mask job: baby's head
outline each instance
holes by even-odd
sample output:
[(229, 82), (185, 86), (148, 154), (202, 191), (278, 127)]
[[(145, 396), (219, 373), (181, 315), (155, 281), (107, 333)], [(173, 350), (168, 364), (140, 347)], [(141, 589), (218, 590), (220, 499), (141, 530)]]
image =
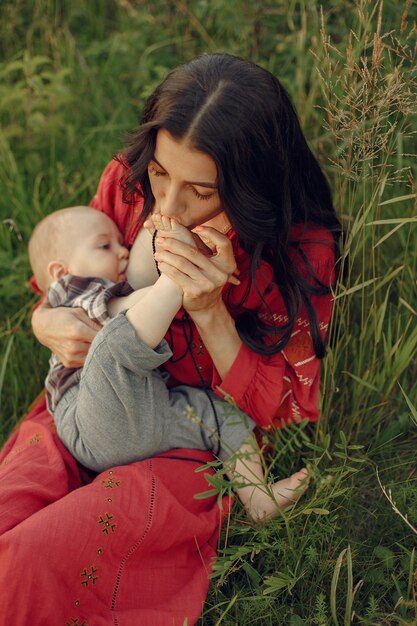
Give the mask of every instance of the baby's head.
[(117, 227), (111, 219), (103, 213), (86, 206), (78, 206), (59, 210), (47, 216), (35, 227), (29, 242), (29, 258), (33, 273), (40, 288), (45, 291), (52, 282), (67, 274), (88, 277), (95, 277), (106, 278), (114, 282), (126, 280), (126, 272), (129, 254), (127, 249), (123, 246), (123, 238)]

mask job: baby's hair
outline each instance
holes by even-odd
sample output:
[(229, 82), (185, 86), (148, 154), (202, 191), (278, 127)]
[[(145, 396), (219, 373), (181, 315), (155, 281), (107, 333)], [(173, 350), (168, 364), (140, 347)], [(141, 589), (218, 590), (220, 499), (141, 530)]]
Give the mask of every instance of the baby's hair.
[(51, 282), (51, 278), (48, 272), (48, 266), (51, 261), (57, 260), (68, 262), (68, 258), (71, 252), (73, 243), (70, 236), (72, 224), (71, 220), (79, 213), (80, 216), (95, 209), (85, 206), (76, 206), (58, 210), (48, 215), (39, 222), (35, 227), (30, 238), (28, 247), (29, 259), (32, 271), (38, 285), (41, 290), (45, 291)]

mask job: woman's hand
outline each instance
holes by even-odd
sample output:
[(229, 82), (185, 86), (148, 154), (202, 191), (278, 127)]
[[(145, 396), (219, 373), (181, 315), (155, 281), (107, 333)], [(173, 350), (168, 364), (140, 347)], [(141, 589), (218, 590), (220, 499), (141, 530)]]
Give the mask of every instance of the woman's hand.
[(237, 271), (231, 241), (224, 235), (213, 228), (205, 226), (199, 226), (194, 229), (205, 245), (211, 252), (211, 256), (207, 256), (201, 249), (189, 245), (176, 239), (171, 238), (157, 239), (160, 251), (155, 255), (160, 271), (173, 280), (183, 290), (183, 307), (190, 313), (206, 310), (216, 306), (221, 303), (221, 293), (225, 283), (239, 284), (239, 280), (234, 275)]
[(41, 304), (34, 312), (32, 318), (32, 326), (34, 334), (40, 343), (46, 346), (57, 355), (65, 367), (74, 368), (82, 367), (90, 345), (101, 326), (97, 323), (92, 321), (81, 308), (74, 308), (62, 307), (52, 308), (45, 304)]
[(242, 342), (236, 330), (235, 324), (221, 297), (223, 287), (228, 282), (239, 285), (239, 281), (233, 274), (238, 273), (231, 243), (228, 237), (207, 226), (194, 229), (212, 253), (210, 257), (199, 249), (174, 239), (165, 239), (159, 245), (161, 250), (156, 257), (161, 271), (181, 287), (183, 294), (183, 306), (193, 320), (201, 338), (212, 359), (219, 376), (224, 380), (242, 347)]

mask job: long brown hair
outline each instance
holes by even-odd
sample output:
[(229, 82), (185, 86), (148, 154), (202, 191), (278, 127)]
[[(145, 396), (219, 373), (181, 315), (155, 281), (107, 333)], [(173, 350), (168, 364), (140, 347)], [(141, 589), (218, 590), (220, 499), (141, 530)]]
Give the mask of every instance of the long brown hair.
[(290, 227), (295, 224), (315, 224), (324, 227), (333, 234), (334, 248), (337, 256), (341, 227), (333, 206), (329, 185), (302, 132), (296, 112), (288, 94), (276, 77), (266, 70), (246, 60), (227, 54), (205, 54), (174, 69), (156, 89), (146, 103), (139, 128), (130, 135), (127, 148), (119, 159), (128, 167), (124, 183), (124, 197), (127, 202), (132, 194), (139, 193), (144, 197), (144, 214), (151, 212), (154, 201), (147, 172), (148, 163), (153, 158), (157, 133), (160, 128), (166, 129), (175, 137), (185, 139), (195, 148), (209, 155), (216, 163), (218, 174), (218, 191), (222, 206), (236, 232), (241, 245), (251, 258), (251, 280), (256, 284), (256, 274), (262, 258), (272, 266), (276, 283), (279, 287), (287, 308), (288, 322), (279, 326), (262, 321), (255, 311), (244, 310), (244, 298), (240, 305), (241, 314), (236, 317), (236, 326), (243, 341), (253, 350), (262, 354), (271, 354), (283, 349), (289, 340), (301, 306), (305, 305), (309, 318), (311, 335), (316, 355), (321, 359), (325, 352), (314, 309), (310, 301), (310, 295), (327, 295), (331, 287), (321, 283), (303, 256), (311, 281), (302, 276), (290, 258), (290, 246), (296, 246), (302, 256), (298, 242), (289, 241)]

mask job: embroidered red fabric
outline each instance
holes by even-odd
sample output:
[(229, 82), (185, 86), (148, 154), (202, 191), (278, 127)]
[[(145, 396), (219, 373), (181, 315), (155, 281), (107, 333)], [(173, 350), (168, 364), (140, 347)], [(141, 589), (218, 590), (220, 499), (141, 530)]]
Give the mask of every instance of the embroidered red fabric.
[[(172, 453), (191, 460), (176, 460), (165, 455), (128, 466), (113, 468), (93, 478), (76, 463), (57, 438), (52, 419), (41, 398), (9, 440), (0, 457), (0, 478), (2, 486), (0, 494), (0, 626), (79, 624), (95, 626), (183, 625), (186, 618), (191, 625), (199, 618), (207, 591), (210, 562), (215, 554), (222, 514), (213, 498), (198, 500), (193, 495), (208, 489), (203, 472), (196, 473), (195, 468), (212, 458), (208, 452), (178, 451)], [(224, 499), (224, 515), (229, 507), (228, 499)], [(192, 460), (197, 456), (201, 463)]]

